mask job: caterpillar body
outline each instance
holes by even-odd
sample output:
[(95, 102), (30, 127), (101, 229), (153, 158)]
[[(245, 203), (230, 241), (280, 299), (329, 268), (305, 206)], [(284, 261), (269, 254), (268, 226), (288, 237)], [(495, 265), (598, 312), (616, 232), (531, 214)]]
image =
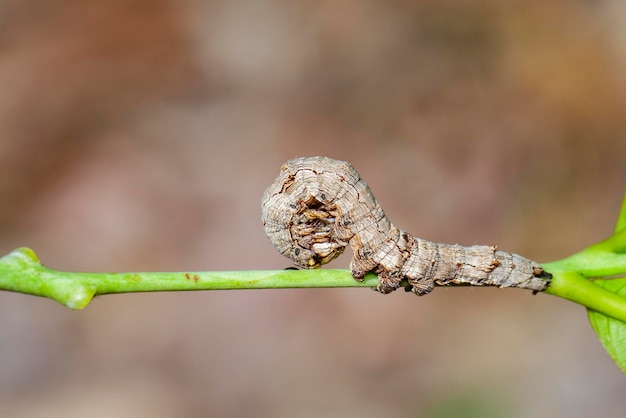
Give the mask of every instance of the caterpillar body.
[(547, 289), (551, 276), (540, 265), (519, 255), (497, 250), (496, 246), (477, 245), (468, 247), (430, 242), (413, 236), (393, 225), (386, 216), (367, 185), (349, 163), (324, 157), (304, 157), (288, 161), (281, 168), (280, 176), (265, 191), (262, 201), (262, 218), (266, 234), (279, 252), (292, 260), (297, 267), (316, 268), (335, 259), (350, 245), (354, 254), (350, 264), (352, 276), (357, 280), (362, 280), (366, 273), (372, 271), (378, 275), (378, 292), (388, 293), (398, 288), (404, 278), (410, 283), (407, 289), (418, 295), (428, 294), (436, 285), (461, 284), (527, 288), (537, 292)]

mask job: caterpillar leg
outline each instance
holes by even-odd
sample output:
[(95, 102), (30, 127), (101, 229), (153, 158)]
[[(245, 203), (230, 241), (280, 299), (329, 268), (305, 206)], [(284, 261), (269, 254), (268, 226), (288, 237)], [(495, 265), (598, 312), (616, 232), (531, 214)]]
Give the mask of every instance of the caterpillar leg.
[(371, 271), (376, 267), (377, 267), (376, 263), (372, 260), (367, 258), (358, 258), (354, 257), (351, 261), (350, 266), (351, 273), (355, 280), (359, 281), (363, 281), (366, 274)]
[(378, 274), (378, 280), (379, 282), (376, 289), (379, 293), (387, 294), (392, 292), (399, 288), (402, 279), (399, 277), (394, 277), (394, 275), (389, 273), (385, 271), (383, 271)]
[(369, 272), (373, 272), (377, 273), (379, 282), (376, 288), (377, 291), (384, 294), (390, 293), (397, 289), (400, 285), (402, 278), (385, 270), (380, 269), (376, 262), (369, 258), (356, 258), (356, 257), (351, 260), (350, 267), (352, 276), (358, 281), (363, 281), (365, 275)]
[(408, 279), (410, 286), (407, 286), (406, 290), (411, 292), (419, 296), (423, 296), (428, 294), (434, 289), (435, 285), (434, 281), (431, 279), (424, 279), (426, 278), (418, 279), (412, 279), (410, 278)]

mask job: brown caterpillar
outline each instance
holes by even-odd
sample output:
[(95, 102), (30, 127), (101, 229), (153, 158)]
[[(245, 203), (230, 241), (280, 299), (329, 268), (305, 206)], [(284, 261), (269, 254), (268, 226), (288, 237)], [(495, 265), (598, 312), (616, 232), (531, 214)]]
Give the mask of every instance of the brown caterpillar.
[(550, 282), (551, 275), (543, 270), (540, 265), (519, 255), (497, 250), (495, 246), (478, 245), (467, 247), (456, 245), (434, 243), (415, 237), (396, 227), (389, 221), (367, 185), (349, 163), (324, 157), (307, 157), (291, 160), (284, 164), (278, 177), (265, 191), (262, 202), (262, 217), (266, 233), (278, 251), (293, 261), (295, 265), (305, 268), (316, 268), (333, 260), (350, 244), (354, 253), (350, 266), (353, 277), (360, 281), (371, 270), (379, 276), (378, 292), (388, 293), (398, 288), (403, 279), (407, 279), (411, 291), (419, 296), (431, 292), (435, 285), (458, 284), (484, 285), (530, 289), (536, 292), (545, 290)]

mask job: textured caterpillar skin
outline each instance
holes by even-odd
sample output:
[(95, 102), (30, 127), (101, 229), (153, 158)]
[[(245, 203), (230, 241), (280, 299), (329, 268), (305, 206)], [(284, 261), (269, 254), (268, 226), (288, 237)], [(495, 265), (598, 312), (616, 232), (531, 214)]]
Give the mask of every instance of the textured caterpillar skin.
[(540, 265), (519, 255), (497, 250), (495, 246), (478, 245), (469, 247), (434, 243), (415, 237), (396, 227), (389, 221), (367, 185), (349, 163), (322, 157), (307, 157), (291, 160), (284, 164), (278, 177), (265, 191), (262, 202), (262, 217), (266, 233), (277, 250), (302, 268), (316, 268), (331, 261), (342, 253), (349, 243), (354, 253), (350, 266), (353, 277), (360, 281), (371, 270), (379, 276), (378, 292), (388, 293), (398, 288), (403, 279), (407, 279), (411, 291), (419, 296), (431, 292), (435, 285), (463, 284), (526, 288), (536, 292), (545, 290), (550, 282), (551, 275), (543, 270)]

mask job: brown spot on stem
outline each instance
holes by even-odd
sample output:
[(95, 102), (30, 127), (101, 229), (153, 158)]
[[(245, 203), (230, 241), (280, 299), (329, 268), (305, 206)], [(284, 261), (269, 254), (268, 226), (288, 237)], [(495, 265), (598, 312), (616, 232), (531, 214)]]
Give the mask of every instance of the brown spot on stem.
[(193, 274), (187, 273), (186, 272), (185, 277), (187, 280), (191, 280), (195, 282), (196, 283), (200, 280), (199, 276), (197, 274)]

